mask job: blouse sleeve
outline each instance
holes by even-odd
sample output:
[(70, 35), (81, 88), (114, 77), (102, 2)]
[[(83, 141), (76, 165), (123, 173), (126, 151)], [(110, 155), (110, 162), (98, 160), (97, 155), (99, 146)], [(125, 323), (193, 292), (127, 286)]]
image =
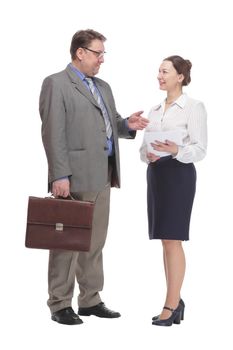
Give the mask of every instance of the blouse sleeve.
[[(148, 164), (150, 163), (147, 157), (147, 147), (144, 136), (143, 139), (142, 144), (139, 150), (140, 154), (140, 157), (141, 161), (142, 161)], [(151, 122), (151, 114), (154, 108), (152, 107), (149, 112), (148, 114), (148, 118), (149, 122)], [(148, 129), (150, 124), (151, 123), (149, 123), (144, 131), (144, 135), (145, 137), (145, 133)]]
[(184, 146), (180, 146), (177, 154), (174, 158), (181, 162), (185, 163), (189, 163), (196, 162), (201, 160), (205, 157), (207, 148), (207, 114), (203, 102), (199, 102), (194, 105), (190, 112), (188, 119), (188, 124), (187, 129), (188, 127), (189, 140), (188, 144)]
[(139, 150), (140, 154), (140, 157), (141, 161), (142, 161), (148, 164), (149, 162), (149, 161), (146, 155), (147, 155), (147, 147), (145, 141), (144, 143), (144, 139), (143, 142)]

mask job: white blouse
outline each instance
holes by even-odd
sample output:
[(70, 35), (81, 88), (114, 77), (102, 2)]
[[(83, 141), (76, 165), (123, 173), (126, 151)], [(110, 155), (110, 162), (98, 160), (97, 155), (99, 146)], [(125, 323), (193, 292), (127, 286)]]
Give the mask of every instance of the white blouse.
[[(169, 108), (164, 113), (165, 105), (165, 101), (151, 109), (148, 117), (149, 123), (144, 131), (157, 131), (180, 130), (182, 133), (183, 144), (178, 147), (178, 153), (174, 158), (183, 163), (190, 163), (200, 161), (205, 157), (207, 148), (207, 114), (203, 103), (197, 100), (192, 99), (185, 94), (182, 94), (177, 100), (173, 102)], [(146, 156), (147, 152), (147, 147), (145, 142), (143, 141), (140, 151), (141, 160), (148, 163), (148, 160)]]

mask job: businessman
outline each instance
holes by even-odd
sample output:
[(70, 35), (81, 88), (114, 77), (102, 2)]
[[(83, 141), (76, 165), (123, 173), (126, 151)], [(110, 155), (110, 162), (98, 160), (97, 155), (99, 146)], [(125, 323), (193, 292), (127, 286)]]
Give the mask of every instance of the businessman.
[[(99, 293), (103, 288), (103, 273), (102, 252), (105, 242), (107, 233), (109, 214), (110, 187), (120, 187), (120, 170), (118, 138), (134, 139), (137, 131), (145, 128), (148, 122), (142, 115), (142, 110), (133, 114), (128, 118), (123, 119), (116, 110), (114, 99), (110, 86), (104, 81), (95, 77), (104, 61), (105, 48), (104, 43), (107, 38), (92, 29), (77, 31), (72, 38), (70, 50), (71, 56), (71, 63), (62, 71), (46, 78), (43, 83), (40, 98), (40, 113), (42, 121), (42, 138), (48, 162), (48, 172), (49, 190), (56, 196), (66, 197), (70, 194), (77, 199), (95, 201), (92, 238), (90, 252), (61, 251), (57, 250), (50, 251), (48, 272), (49, 294), (48, 305), (51, 311), (52, 319), (58, 323), (71, 325), (84, 323), (79, 316), (88, 316), (92, 315), (105, 318), (115, 318), (120, 317), (120, 313), (110, 310), (102, 301)], [(75, 313), (72, 307), (72, 299), (76, 277), (80, 292), (78, 298), (78, 313)]]

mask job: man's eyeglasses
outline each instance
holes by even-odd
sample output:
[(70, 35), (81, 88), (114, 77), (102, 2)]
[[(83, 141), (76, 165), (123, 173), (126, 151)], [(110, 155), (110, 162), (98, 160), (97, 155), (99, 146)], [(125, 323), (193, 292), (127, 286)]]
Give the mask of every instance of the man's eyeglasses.
[(104, 55), (107, 53), (104, 51), (97, 51), (90, 49), (86, 47), (82, 47), (82, 48), (94, 53), (95, 54), (97, 58), (101, 58), (105, 56)]

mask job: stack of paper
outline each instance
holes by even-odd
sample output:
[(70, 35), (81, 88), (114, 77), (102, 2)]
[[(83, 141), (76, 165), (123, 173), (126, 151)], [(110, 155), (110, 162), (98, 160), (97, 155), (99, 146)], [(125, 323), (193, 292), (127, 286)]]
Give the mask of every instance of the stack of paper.
[(146, 144), (148, 153), (152, 153), (156, 155), (161, 157), (170, 155), (170, 153), (165, 152), (161, 152), (153, 149), (153, 148), (150, 143), (154, 143), (157, 141), (164, 142), (167, 140), (171, 141), (175, 143), (179, 146), (183, 145), (182, 136), (182, 131), (177, 129), (176, 130), (162, 131), (145, 131), (144, 137), (144, 141)]

